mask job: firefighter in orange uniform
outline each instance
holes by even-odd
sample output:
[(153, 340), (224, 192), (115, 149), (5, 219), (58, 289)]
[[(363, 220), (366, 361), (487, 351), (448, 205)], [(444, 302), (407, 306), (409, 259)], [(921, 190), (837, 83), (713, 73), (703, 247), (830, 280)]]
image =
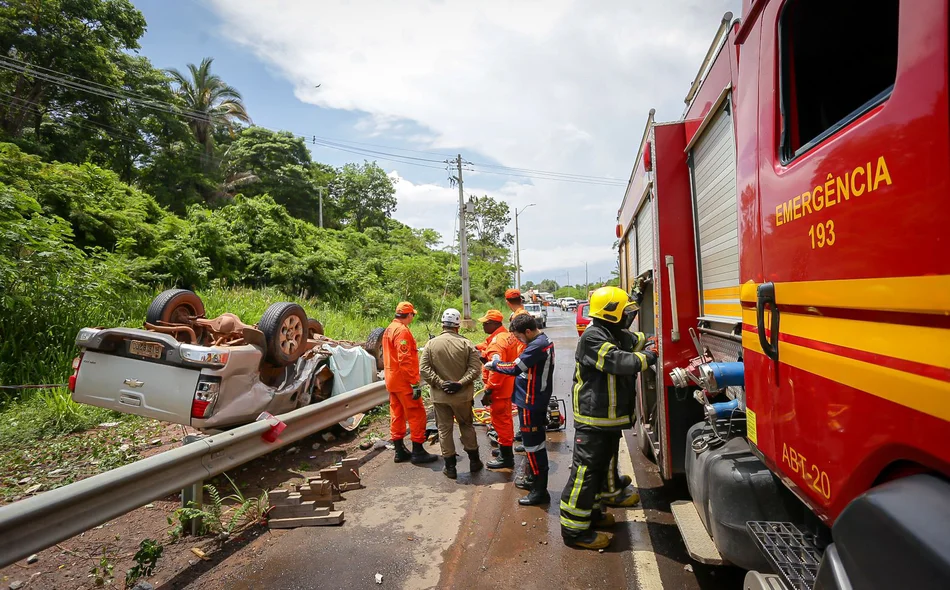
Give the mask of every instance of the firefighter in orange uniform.
[[(400, 302), (397, 307), (394, 320), (385, 331), (383, 337), (383, 350), (385, 383), (390, 395), (391, 436), (395, 451), (394, 463), (409, 461), (415, 464), (429, 463), (437, 460), (437, 456), (426, 452), (423, 446), (426, 436), (427, 415), (421, 397), (422, 393), (417, 344), (408, 326), (415, 318), (415, 310), (411, 302)], [(407, 433), (406, 423), (408, 419), (411, 436), (412, 448), (411, 453), (406, 447), (403, 440)]]
[[(489, 407), (493, 427), (496, 433), (499, 447), (497, 458), (486, 463), (489, 469), (514, 468), (514, 457), (513, 453), (514, 435), (511, 400), (514, 387), (514, 377), (483, 369), (483, 382), (486, 388), (481, 405)], [(485, 363), (495, 358), (503, 362), (515, 362), (523, 346), (504, 326), (502, 313), (497, 310), (489, 310), (484, 317), (478, 319), (483, 325), (484, 331), (489, 335), (480, 351)]]
[[(524, 307), (523, 299), (520, 290), (512, 288), (507, 290), (505, 293), (505, 297), (507, 305), (512, 312), (509, 317), (509, 324), (515, 316), (527, 313)], [(522, 345), (522, 350), (525, 348)]]

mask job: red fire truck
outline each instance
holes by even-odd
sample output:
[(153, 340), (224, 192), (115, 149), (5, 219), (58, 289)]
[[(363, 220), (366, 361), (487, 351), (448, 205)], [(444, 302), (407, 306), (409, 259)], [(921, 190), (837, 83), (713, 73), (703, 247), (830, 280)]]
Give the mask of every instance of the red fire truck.
[(656, 460), (664, 480), (685, 474), (692, 501), (674, 503), (673, 512), (692, 558), (707, 564), (731, 563), (747, 569), (746, 588), (950, 588), (950, 411), (950, 102), (948, 98), (948, 3), (944, 0), (744, 0), (742, 20), (727, 14), (687, 96), (685, 117), (670, 124), (649, 120), (618, 218), (622, 286), (645, 291), (639, 328), (658, 336), (658, 370), (642, 374), (637, 401), (640, 450)]

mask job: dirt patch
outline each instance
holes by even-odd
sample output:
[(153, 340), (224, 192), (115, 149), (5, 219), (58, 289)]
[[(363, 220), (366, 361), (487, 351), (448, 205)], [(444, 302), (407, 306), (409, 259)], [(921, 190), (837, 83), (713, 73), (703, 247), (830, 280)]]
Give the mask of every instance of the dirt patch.
[[(126, 573), (135, 563), (133, 557), (144, 539), (155, 539), (163, 545), (163, 553), (152, 576), (146, 580), (156, 588), (167, 590), (182, 588), (221, 588), (224, 580), (252, 560), (285, 531), (270, 531), (263, 525), (252, 526), (222, 542), (208, 537), (198, 538), (187, 536), (173, 542), (169, 534), (177, 522), (175, 512), (180, 506), (179, 494), (175, 494), (138, 509), (39, 553), (36, 563), (28, 564), (24, 560), (0, 570), (0, 587), (4, 588), (15, 580), (25, 582), (24, 588), (97, 588), (92, 568), (98, 568), (97, 575), (110, 566), (112, 579), (104, 582), (107, 587), (124, 588)], [(325, 467), (333, 464), (348, 456), (361, 456), (359, 445), (374, 437), (388, 438), (388, 421), (385, 412), (376, 412), (366, 418), (358, 433), (326, 432), (309, 437), (233, 470), (227, 474), (246, 498), (257, 497), (263, 492), (293, 482), (302, 483)], [(180, 427), (155, 423), (161, 431), (145, 443), (131, 460), (173, 448), (179, 444), (184, 432)], [(234, 492), (229, 481), (221, 475), (206, 483), (215, 486), (223, 497)], [(204, 561), (192, 552), (192, 548), (199, 548), (209, 559)], [(99, 444), (130, 444), (114, 438)], [(327, 435), (334, 437), (331, 441), (324, 440)], [(163, 443), (151, 445), (159, 438)]]

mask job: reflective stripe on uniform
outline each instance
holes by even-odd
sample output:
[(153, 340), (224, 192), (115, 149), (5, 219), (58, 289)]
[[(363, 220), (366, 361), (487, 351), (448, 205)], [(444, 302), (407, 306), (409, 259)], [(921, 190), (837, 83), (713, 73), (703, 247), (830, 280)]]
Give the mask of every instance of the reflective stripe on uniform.
[(640, 361), (641, 365), (641, 371), (646, 371), (648, 367), (647, 358), (645, 354), (640, 352), (635, 352), (635, 354)]
[(616, 379), (615, 375), (609, 373), (607, 376), (608, 402), (608, 419), (615, 419), (616, 417), (617, 398)]
[(580, 415), (579, 402), (579, 394), (581, 389), (583, 388), (584, 382), (581, 376), (580, 370), (580, 366), (579, 362), (576, 366), (575, 377), (576, 382), (574, 387), (572, 396), (573, 400), (574, 412), (575, 417)]
[(560, 509), (565, 511), (575, 516), (583, 518), (590, 518), (592, 511), (590, 510), (586, 510), (573, 507), (568, 504), (562, 500), (560, 503)]
[(598, 352), (598, 359), (595, 368), (602, 371), (605, 363), (605, 357), (611, 348), (616, 346), (609, 342), (604, 342), (600, 348)]
[(568, 503), (571, 507), (576, 507), (584, 476), (586, 475), (587, 465), (582, 465), (577, 468), (575, 476), (574, 482)]
[(522, 362), (520, 358), (516, 361), (516, 365), (524, 372), (528, 372), (528, 367)]
[(636, 342), (634, 346), (634, 351), (640, 351), (642, 350), (647, 339), (644, 333), (640, 332), (636, 332), (634, 335), (636, 339)]
[(575, 422), (579, 422), (591, 426), (598, 426), (609, 427), (622, 426), (630, 424), (630, 416), (623, 416), (615, 418), (600, 418), (581, 415), (577, 410), (576, 397), (575, 400), (575, 411), (574, 416)]
[(577, 521), (567, 518), (564, 516), (560, 516), (560, 523), (563, 527), (576, 530), (587, 530), (590, 526), (590, 522), (585, 522)]

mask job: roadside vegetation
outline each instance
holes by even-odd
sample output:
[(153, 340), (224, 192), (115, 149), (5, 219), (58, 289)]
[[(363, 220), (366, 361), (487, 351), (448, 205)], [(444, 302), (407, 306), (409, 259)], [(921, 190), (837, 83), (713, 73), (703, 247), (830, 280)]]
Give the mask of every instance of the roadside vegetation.
[[(437, 314), (447, 306), (461, 307), (459, 269), (454, 237), (402, 224), (391, 217), (397, 205), (394, 180), (372, 160), (334, 166), (312, 160), (307, 141), (291, 132), (255, 127), (239, 91), (215, 73), (213, 59), (201, 56), (172, 70), (161, 70), (135, 51), (147, 23), (128, 0), (93, 0), (86, 2), (13, 0), (0, 3), (0, 450), (0, 499), (8, 500), (135, 460), (147, 447), (157, 423), (74, 403), (65, 387), (77, 351), (73, 342), (80, 328), (88, 326), (141, 326), (150, 300), (165, 287), (196, 289), (211, 316), (229, 311), (254, 324), (273, 301), (296, 301), (324, 325), (328, 337), (361, 341), (373, 328), (386, 325), (398, 300), (410, 299), (421, 313), (412, 328), (420, 343), (439, 330)], [(475, 314), (499, 304), (512, 275), (508, 205), (487, 197), (474, 197), (475, 214), (469, 216), (470, 272)], [(318, 225), (319, 194), (323, 191), (323, 228)], [(17, 389), (23, 385), (52, 385), (41, 389)]]

